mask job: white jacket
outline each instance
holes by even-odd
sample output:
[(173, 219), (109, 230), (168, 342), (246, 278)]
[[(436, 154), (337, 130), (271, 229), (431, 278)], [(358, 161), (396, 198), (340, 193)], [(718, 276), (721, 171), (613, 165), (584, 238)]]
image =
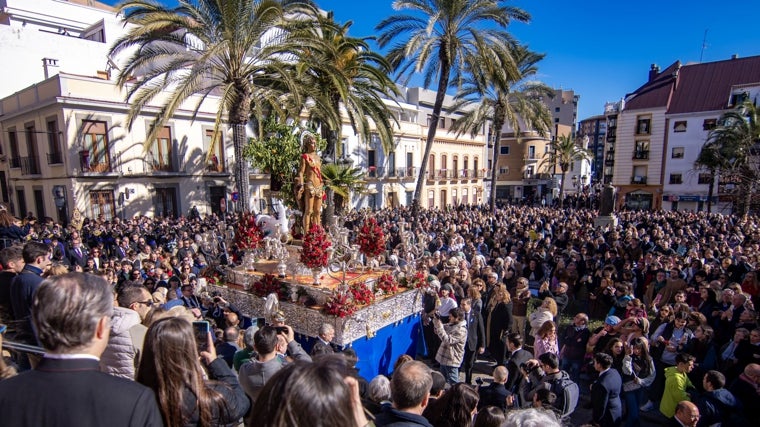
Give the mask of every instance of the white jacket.
[(100, 365), (101, 371), (115, 376), (135, 380), (136, 370), (138, 365), (147, 328), (141, 324), (141, 319), (138, 313), (131, 309), (120, 307), (114, 307), (111, 320), (111, 331), (108, 344), (100, 359)]

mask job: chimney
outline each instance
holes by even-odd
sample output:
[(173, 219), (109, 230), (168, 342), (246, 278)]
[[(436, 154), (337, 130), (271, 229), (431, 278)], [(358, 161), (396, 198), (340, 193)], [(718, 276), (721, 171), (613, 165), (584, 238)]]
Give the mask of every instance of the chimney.
[(58, 60), (51, 58), (42, 58), (44, 73), (44, 78), (47, 79), (52, 75), (58, 74), (57, 72), (53, 72), (53, 69), (58, 68)]
[(739, 55), (737, 54), (733, 54), (731, 57), (732, 60), (735, 60), (739, 58)]
[(652, 63), (654, 64), (651, 64), (648, 77), (648, 81), (650, 82), (654, 80), (656, 78), (660, 71), (660, 67), (656, 64)]

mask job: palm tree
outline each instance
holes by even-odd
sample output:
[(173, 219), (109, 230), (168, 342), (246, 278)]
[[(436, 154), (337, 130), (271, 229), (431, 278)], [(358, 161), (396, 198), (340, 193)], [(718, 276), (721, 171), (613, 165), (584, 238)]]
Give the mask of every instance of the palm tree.
[[(735, 109), (723, 114), (719, 120), (720, 126), (712, 130), (696, 161), (695, 166), (707, 169), (714, 178), (717, 171), (724, 171), (739, 179), (739, 193), (745, 197), (740, 206), (740, 214), (745, 217), (749, 212), (755, 184), (758, 178), (757, 164), (760, 156), (760, 111), (752, 101), (746, 100)], [(708, 194), (708, 212), (711, 207), (713, 185), (712, 181)]]
[(364, 173), (360, 168), (348, 166), (332, 164), (326, 164), (322, 166), (322, 173), (326, 186), (334, 192), (336, 197), (335, 210), (339, 213), (343, 212), (345, 207), (344, 205), (345, 201), (350, 200), (350, 193), (355, 192), (362, 193), (366, 188), (366, 182), (364, 179)]
[[(341, 140), (342, 116), (344, 111), (355, 133), (360, 135), (364, 141), (370, 141), (372, 131), (377, 132), (385, 152), (393, 151), (393, 116), (383, 99), (394, 99), (400, 93), (390, 77), (390, 66), (382, 55), (372, 51), (365, 40), (348, 36), (348, 31), (352, 23), (339, 25), (334, 21), (332, 12), (324, 16), (318, 16), (316, 25), (306, 28), (307, 33), (300, 38), (308, 43), (299, 50), (299, 60), (296, 67), (303, 96), (314, 101), (315, 106), (309, 110), (310, 119), (320, 121), (323, 136), (327, 141), (326, 156), (335, 162), (337, 142)], [(334, 202), (331, 189), (328, 185), (327, 203), (325, 213), (328, 225), (334, 221)]]
[[(500, 150), (500, 137), (503, 126), (507, 123), (514, 132), (519, 141), (524, 129), (536, 131), (539, 136), (545, 136), (551, 125), (551, 115), (541, 98), (554, 96), (553, 89), (543, 83), (529, 80), (537, 74), (537, 63), (543, 59), (545, 55), (532, 52), (522, 45), (514, 45), (511, 50), (511, 56), (491, 62), (492, 67), (482, 68), (474, 73), (456, 97), (451, 110), (463, 110), (467, 111), (452, 127), (453, 131), (460, 133), (469, 130), (474, 137), (486, 124), (491, 123), (494, 135), (491, 174), (491, 191), (489, 202), (491, 210), (495, 209), (496, 193), (497, 160)], [(487, 60), (480, 64), (489, 64)]]
[(479, 69), (482, 58), (505, 58), (509, 56), (509, 44), (513, 37), (505, 30), (512, 20), (528, 22), (530, 18), (528, 13), (518, 8), (504, 5), (501, 0), (397, 0), (392, 4), (395, 10), (411, 10), (411, 14), (405, 13), (390, 17), (379, 23), (376, 29), (381, 32), (377, 44), (382, 48), (399, 38), (404, 40), (391, 47), (387, 55), (388, 60), (399, 75), (405, 77), (404, 85), (414, 73), (422, 73), (424, 86), (429, 88), (433, 80), (437, 78), (436, 96), (433, 107), (423, 156), (414, 194), (414, 210), (418, 210), (428, 161), (436, 133), (445, 95), (451, 83), (458, 88), (462, 87), (467, 73)]
[(592, 153), (588, 150), (578, 146), (572, 136), (568, 135), (562, 135), (549, 143), (547, 153), (539, 165), (540, 168), (551, 169), (556, 165), (560, 167), (561, 173), (561, 183), (559, 191), (560, 207), (563, 207), (564, 197), (564, 186), (566, 174), (573, 162), (580, 161), (590, 161), (593, 157)]
[[(298, 92), (285, 60), (293, 50), (291, 34), (287, 29), (293, 17), (309, 18), (316, 12), (302, 0), (179, 0), (178, 7), (169, 7), (150, 0), (127, 0), (118, 6), (119, 12), (124, 13), (126, 23), (133, 26), (126, 35), (116, 41), (109, 53), (115, 55), (124, 51), (133, 51), (118, 75), (117, 82), (120, 87), (127, 87), (127, 100), (131, 102), (126, 122), (129, 128), (140, 115), (145, 114), (146, 106), (157, 98), (168, 95), (155, 116), (155, 123), (146, 141), (146, 147), (151, 144), (156, 134), (180, 106), (189, 101), (194, 102), (194, 116), (208, 96), (220, 96), (216, 127), (225, 119), (232, 129), (235, 158), (235, 179), (243, 210), (250, 210), (248, 163), (243, 159), (242, 150), (247, 141), (245, 126), (254, 110), (279, 96), (271, 91), (277, 86), (285, 86), (290, 93)], [(198, 95), (199, 101), (191, 101), (191, 97)]]

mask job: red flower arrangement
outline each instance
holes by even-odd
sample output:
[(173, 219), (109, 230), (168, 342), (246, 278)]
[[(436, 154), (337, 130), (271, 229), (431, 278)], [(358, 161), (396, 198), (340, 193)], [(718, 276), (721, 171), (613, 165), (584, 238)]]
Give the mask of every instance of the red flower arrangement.
[(261, 297), (265, 297), (272, 293), (277, 293), (279, 300), (288, 299), (288, 290), (286, 284), (273, 275), (271, 274), (264, 274), (260, 279), (254, 282), (250, 289), (251, 293)]
[(349, 316), (355, 313), (357, 309), (357, 306), (351, 294), (347, 292), (336, 291), (328, 298), (324, 306), (324, 310), (326, 314), (336, 316), (342, 318)]
[(225, 282), (225, 276), (219, 271), (214, 268), (210, 267), (205, 267), (200, 273), (201, 277), (205, 278), (208, 284), (213, 285), (223, 285)]
[(372, 304), (375, 300), (375, 296), (373, 292), (368, 287), (365, 282), (356, 282), (351, 284), (349, 288), (349, 292), (353, 298), (355, 304), (360, 305), (367, 305)]
[(359, 251), (367, 257), (375, 257), (382, 254), (385, 250), (385, 237), (382, 228), (379, 226), (374, 218), (367, 218), (359, 230), (357, 235), (356, 242), (359, 246)]
[(242, 250), (253, 250), (258, 248), (263, 237), (263, 233), (256, 224), (256, 219), (254, 214), (249, 212), (243, 212), (239, 220), (235, 238), (235, 242), (238, 248)]
[(378, 279), (375, 287), (383, 292), (383, 294), (390, 295), (394, 294), (398, 291), (399, 283), (392, 274), (388, 273), (384, 273)]
[(422, 271), (416, 271), (410, 276), (405, 276), (401, 281), (402, 285), (408, 288), (422, 288), (428, 286), (427, 278), (427, 274)]
[(332, 244), (323, 228), (318, 224), (312, 224), (309, 231), (304, 237), (303, 244), (300, 256), (300, 262), (309, 268), (313, 269), (326, 267), (328, 262), (329, 256), (328, 250)]

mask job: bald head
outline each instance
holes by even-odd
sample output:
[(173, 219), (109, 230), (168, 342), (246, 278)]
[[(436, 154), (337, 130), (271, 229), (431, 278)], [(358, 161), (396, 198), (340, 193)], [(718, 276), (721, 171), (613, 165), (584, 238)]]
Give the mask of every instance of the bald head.
[(684, 426), (689, 427), (695, 427), (699, 420), (700, 416), (699, 411), (696, 405), (689, 401), (682, 401), (677, 404), (676, 409), (675, 416)]
[(745, 368), (743, 372), (745, 376), (755, 380), (755, 383), (760, 383), (760, 364), (750, 363)]
[(493, 382), (498, 383), (502, 384), (507, 382), (508, 377), (508, 372), (505, 366), (499, 366), (493, 370)]

